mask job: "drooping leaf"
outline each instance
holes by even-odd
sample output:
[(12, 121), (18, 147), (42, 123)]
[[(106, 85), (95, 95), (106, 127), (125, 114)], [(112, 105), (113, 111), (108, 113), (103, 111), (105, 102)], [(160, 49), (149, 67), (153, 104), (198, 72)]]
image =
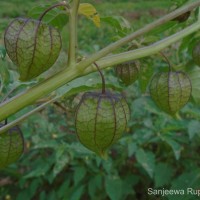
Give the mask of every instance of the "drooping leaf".
[(61, 42), (60, 33), (56, 29), (45, 24), (39, 21), (34, 20), (30, 19), (17, 18), (11, 22), (6, 31), (4, 36), (5, 46), (8, 54), (13, 63), (17, 65), (20, 75), (20, 80), (27, 81), (31, 79), (36, 77), (42, 73), (47, 70), (54, 64), (58, 57), (61, 49)]
[(98, 27), (100, 27), (100, 17), (95, 7), (92, 5), (88, 3), (81, 3), (79, 7), (79, 14), (81, 14), (85, 16), (94, 22), (94, 24)]
[(136, 158), (137, 160), (146, 171), (149, 175), (152, 179), (153, 177), (153, 176), (155, 168), (155, 156), (152, 152), (146, 151), (145, 151), (142, 149), (138, 149), (136, 153)]
[(179, 160), (182, 148), (182, 146), (173, 139), (172, 138), (165, 135), (164, 135), (161, 137), (163, 140), (164, 141), (170, 145), (174, 153), (176, 160)]
[[(24, 141), (23, 136), (19, 128), (18, 127), (14, 127), (7, 132), (0, 134), (0, 169), (5, 167), (18, 160), (22, 154), (24, 149)], [(1, 123), (1, 125), (0, 128), (2, 125)]]

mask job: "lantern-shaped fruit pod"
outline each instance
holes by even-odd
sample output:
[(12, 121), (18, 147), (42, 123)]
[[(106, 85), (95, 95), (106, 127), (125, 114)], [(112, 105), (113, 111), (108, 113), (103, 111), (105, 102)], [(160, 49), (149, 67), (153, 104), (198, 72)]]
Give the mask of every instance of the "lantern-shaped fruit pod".
[(195, 63), (196, 64), (199, 66), (200, 66), (200, 42), (198, 42), (193, 48), (192, 54), (193, 60)]
[(118, 94), (113, 94), (107, 91), (105, 93), (97, 92), (88, 92), (84, 94), (78, 106), (76, 113), (76, 130), (80, 141), (84, 146), (93, 151), (104, 158), (106, 149), (118, 140), (121, 136), (127, 125), (127, 123), (130, 117), (130, 113), (129, 108), (125, 100), (122, 95)]
[(171, 115), (173, 115), (183, 107), (188, 101), (190, 97), (192, 88), (190, 79), (189, 78), (184, 72), (174, 72), (171, 71), (167, 72), (163, 72), (155, 74), (150, 84), (150, 94), (152, 98), (155, 102), (159, 108)]
[[(20, 129), (17, 126), (10, 129), (10, 130), (4, 133), (0, 134), (0, 169), (1, 169), (18, 160), (22, 154), (24, 149), (24, 141), (23, 136)], [(1, 123), (0, 127), (4, 126)]]
[(136, 81), (138, 78), (139, 77), (140, 65), (138, 61), (133, 61), (131, 62), (127, 62), (119, 65), (115, 67), (115, 71), (118, 78), (122, 80), (122, 81), (125, 85), (129, 85)]
[(20, 76), (20, 81), (27, 81), (31, 79), (36, 77), (42, 73), (47, 70), (54, 64), (58, 57), (61, 49), (61, 40), (60, 33), (54, 28), (49, 26), (41, 21), (31, 19), (17, 18), (11, 22), (5, 32), (4, 39), (6, 50), (10, 58), (17, 66), (19, 70)]

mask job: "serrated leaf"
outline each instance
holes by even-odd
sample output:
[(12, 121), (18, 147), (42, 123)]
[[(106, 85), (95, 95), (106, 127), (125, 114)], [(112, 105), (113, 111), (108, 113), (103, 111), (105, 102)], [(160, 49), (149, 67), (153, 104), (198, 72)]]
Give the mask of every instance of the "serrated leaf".
[(162, 187), (167, 184), (169, 184), (173, 175), (173, 171), (174, 171), (172, 167), (172, 166), (169, 165), (165, 163), (158, 163), (160, 164), (156, 165), (155, 170), (156, 174), (155, 172), (155, 178), (154, 176), (155, 182), (155, 187)]
[[(46, 14), (43, 19), (43, 22), (45, 22), (50, 25), (59, 29), (60, 30), (67, 24), (68, 20), (68, 16), (65, 10), (61, 9), (64, 7), (58, 7), (51, 10), (47, 13)], [(51, 4), (42, 4), (44, 5), (39, 5), (29, 10), (28, 15), (29, 17), (34, 19), (38, 19), (43, 12), (51, 6)]]
[(110, 198), (112, 200), (120, 200), (122, 196), (123, 193), (122, 188), (123, 183), (121, 179), (117, 177), (107, 177), (105, 181), (105, 186), (106, 192)]
[(88, 3), (81, 3), (79, 7), (79, 9), (78, 13), (83, 15), (85, 16), (94, 22), (94, 24), (98, 27), (100, 27), (100, 17), (95, 7), (92, 5)]
[(142, 149), (138, 149), (136, 153), (136, 158), (138, 162), (139, 163), (141, 164), (143, 168), (144, 168), (151, 178), (153, 178), (154, 171), (155, 167), (155, 155), (151, 152), (145, 151)]
[(191, 139), (197, 134), (199, 134), (200, 126), (200, 122), (196, 120), (193, 120), (189, 122), (188, 126), (188, 130), (189, 138)]

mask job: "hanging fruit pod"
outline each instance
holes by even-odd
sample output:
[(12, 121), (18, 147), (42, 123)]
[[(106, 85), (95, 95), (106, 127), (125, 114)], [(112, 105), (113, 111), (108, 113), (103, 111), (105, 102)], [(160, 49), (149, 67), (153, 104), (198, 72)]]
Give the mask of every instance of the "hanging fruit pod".
[(200, 66), (200, 42), (198, 42), (193, 48), (192, 54), (193, 60), (196, 65)]
[(121, 64), (119, 64), (119, 65), (115, 67), (115, 72), (117, 76), (126, 86), (130, 85), (136, 81), (139, 77), (140, 65), (138, 61), (131, 61), (133, 62), (128, 62)]
[(191, 82), (188, 76), (183, 72), (174, 72), (170, 71), (168, 72), (161, 72), (154, 75), (150, 84), (150, 94), (152, 98), (160, 109), (171, 115), (173, 115), (178, 111), (189, 101), (191, 94), (192, 89)]
[(82, 144), (89, 149), (93, 151), (102, 157), (106, 156), (105, 155), (106, 149), (114, 143), (120, 138), (121, 138), (122, 134), (126, 129), (127, 123), (130, 117), (130, 113), (129, 108), (123, 96), (119, 94), (113, 94), (107, 91), (105, 93), (97, 92), (88, 92), (84, 94), (78, 106), (76, 113), (76, 131), (79, 139)]
[(58, 57), (61, 49), (61, 39), (60, 34), (57, 29), (54, 28), (41, 21), (31, 19), (17, 18), (12, 21), (7, 28), (4, 35), (4, 41), (6, 49), (8, 55), (15, 65), (17, 65), (19, 72), (21, 81), (27, 81), (31, 79), (36, 77), (42, 73), (47, 70), (54, 64)]
[[(10, 164), (14, 163), (15, 162), (19, 159), (22, 154), (24, 150), (24, 141), (22, 133), (20, 129), (16, 126), (4, 133), (0, 134), (0, 169), (4, 168)], [(4, 126), (1, 123), (0, 127)]]

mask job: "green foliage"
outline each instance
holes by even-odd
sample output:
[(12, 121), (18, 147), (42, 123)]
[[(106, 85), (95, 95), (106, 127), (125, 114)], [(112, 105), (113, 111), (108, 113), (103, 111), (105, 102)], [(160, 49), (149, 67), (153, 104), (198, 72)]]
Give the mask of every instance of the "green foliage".
[[(61, 99), (29, 118), (20, 126), (25, 136), (26, 151), (24, 156), (16, 163), (0, 171), (0, 199), (11, 199), (21, 200), (26, 199), (49, 200), (86, 200), (103, 200), (162, 199), (177, 199), (197, 199), (197, 195), (192, 195), (157, 197), (147, 195), (147, 189), (151, 187), (159, 189), (185, 189), (190, 188), (198, 189), (200, 183), (199, 174), (199, 147), (200, 137), (199, 130), (200, 126), (199, 89), (199, 69), (192, 60), (192, 50), (199, 37), (197, 32), (165, 51), (171, 61), (178, 64), (177, 69), (186, 72), (189, 76), (193, 85), (191, 101), (180, 110), (175, 119), (158, 109), (150, 97), (148, 87), (150, 81), (154, 73), (166, 71), (166, 64), (158, 56), (141, 59), (141, 75), (138, 81), (126, 88), (120, 85), (109, 70), (105, 70), (106, 87), (124, 92), (131, 110), (131, 119), (121, 139), (108, 150), (108, 160), (103, 160), (80, 144), (75, 133), (74, 122), (75, 118), (74, 114), (77, 105), (80, 100), (81, 94), (76, 97), (73, 95), (88, 91), (101, 88), (101, 83), (96, 73), (82, 77), (69, 83), (56, 91), (46, 98), (51, 98), (55, 96), (63, 96)], [(147, 23), (153, 18), (157, 18), (174, 5), (182, 5), (186, 0), (166, 1), (118, 1), (99, 1), (95, 6), (101, 15), (101, 29), (97, 29), (91, 22), (81, 18), (79, 24), (79, 54), (86, 55), (97, 50), (131, 31), (130, 25), (135, 29)], [(44, 79), (58, 70), (60, 71), (60, 66), (66, 63), (67, 52), (63, 52), (54, 69), (32, 82), (22, 83), (18, 81), (18, 75), (15, 71), (15, 67), (7, 60), (0, 60), (1, 88), (1, 101), (13, 88), (14, 91), (11, 96), (34, 84), (39, 79)], [(135, 41), (139, 47), (145, 46), (157, 41), (163, 36), (176, 32), (190, 23), (194, 16), (191, 12), (191, 17), (182, 24), (172, 21), (164, 25)], [(68, 27), (64, 25), (69, 20), (63, 17), (63, 9), (56, 9), (44, 18), (45, 22), (63, 29), (63, 34), (66, 38)], [(10, 6), (12, 1), (7, 2), (5, 7), (10, 10), (11, 17), (17, 16), (32, 5), (32, 2), (26, 1), (19, 5), (19, 11), (15, 8), (18, 4), (13, 0), (15, 7)], [(29, 16), (36, 18), (46, 7), (35, 8), (29, 12)], [(36, 107), (31, 106), (9, 119), (13, 120), (22, 114)], [(5, 56), (4, 48), (0, 47), (0, 55)], [(155, 8), (162, 9), (159, 16)], [(133, 14), (140, 12), (139, 16), (135, 18)], [(124, 14), (124, 18), (114, 16)], [(47, 100), (42, 98), (37, 104)], [(84, 117), (88, 114), (87, 108)]]

